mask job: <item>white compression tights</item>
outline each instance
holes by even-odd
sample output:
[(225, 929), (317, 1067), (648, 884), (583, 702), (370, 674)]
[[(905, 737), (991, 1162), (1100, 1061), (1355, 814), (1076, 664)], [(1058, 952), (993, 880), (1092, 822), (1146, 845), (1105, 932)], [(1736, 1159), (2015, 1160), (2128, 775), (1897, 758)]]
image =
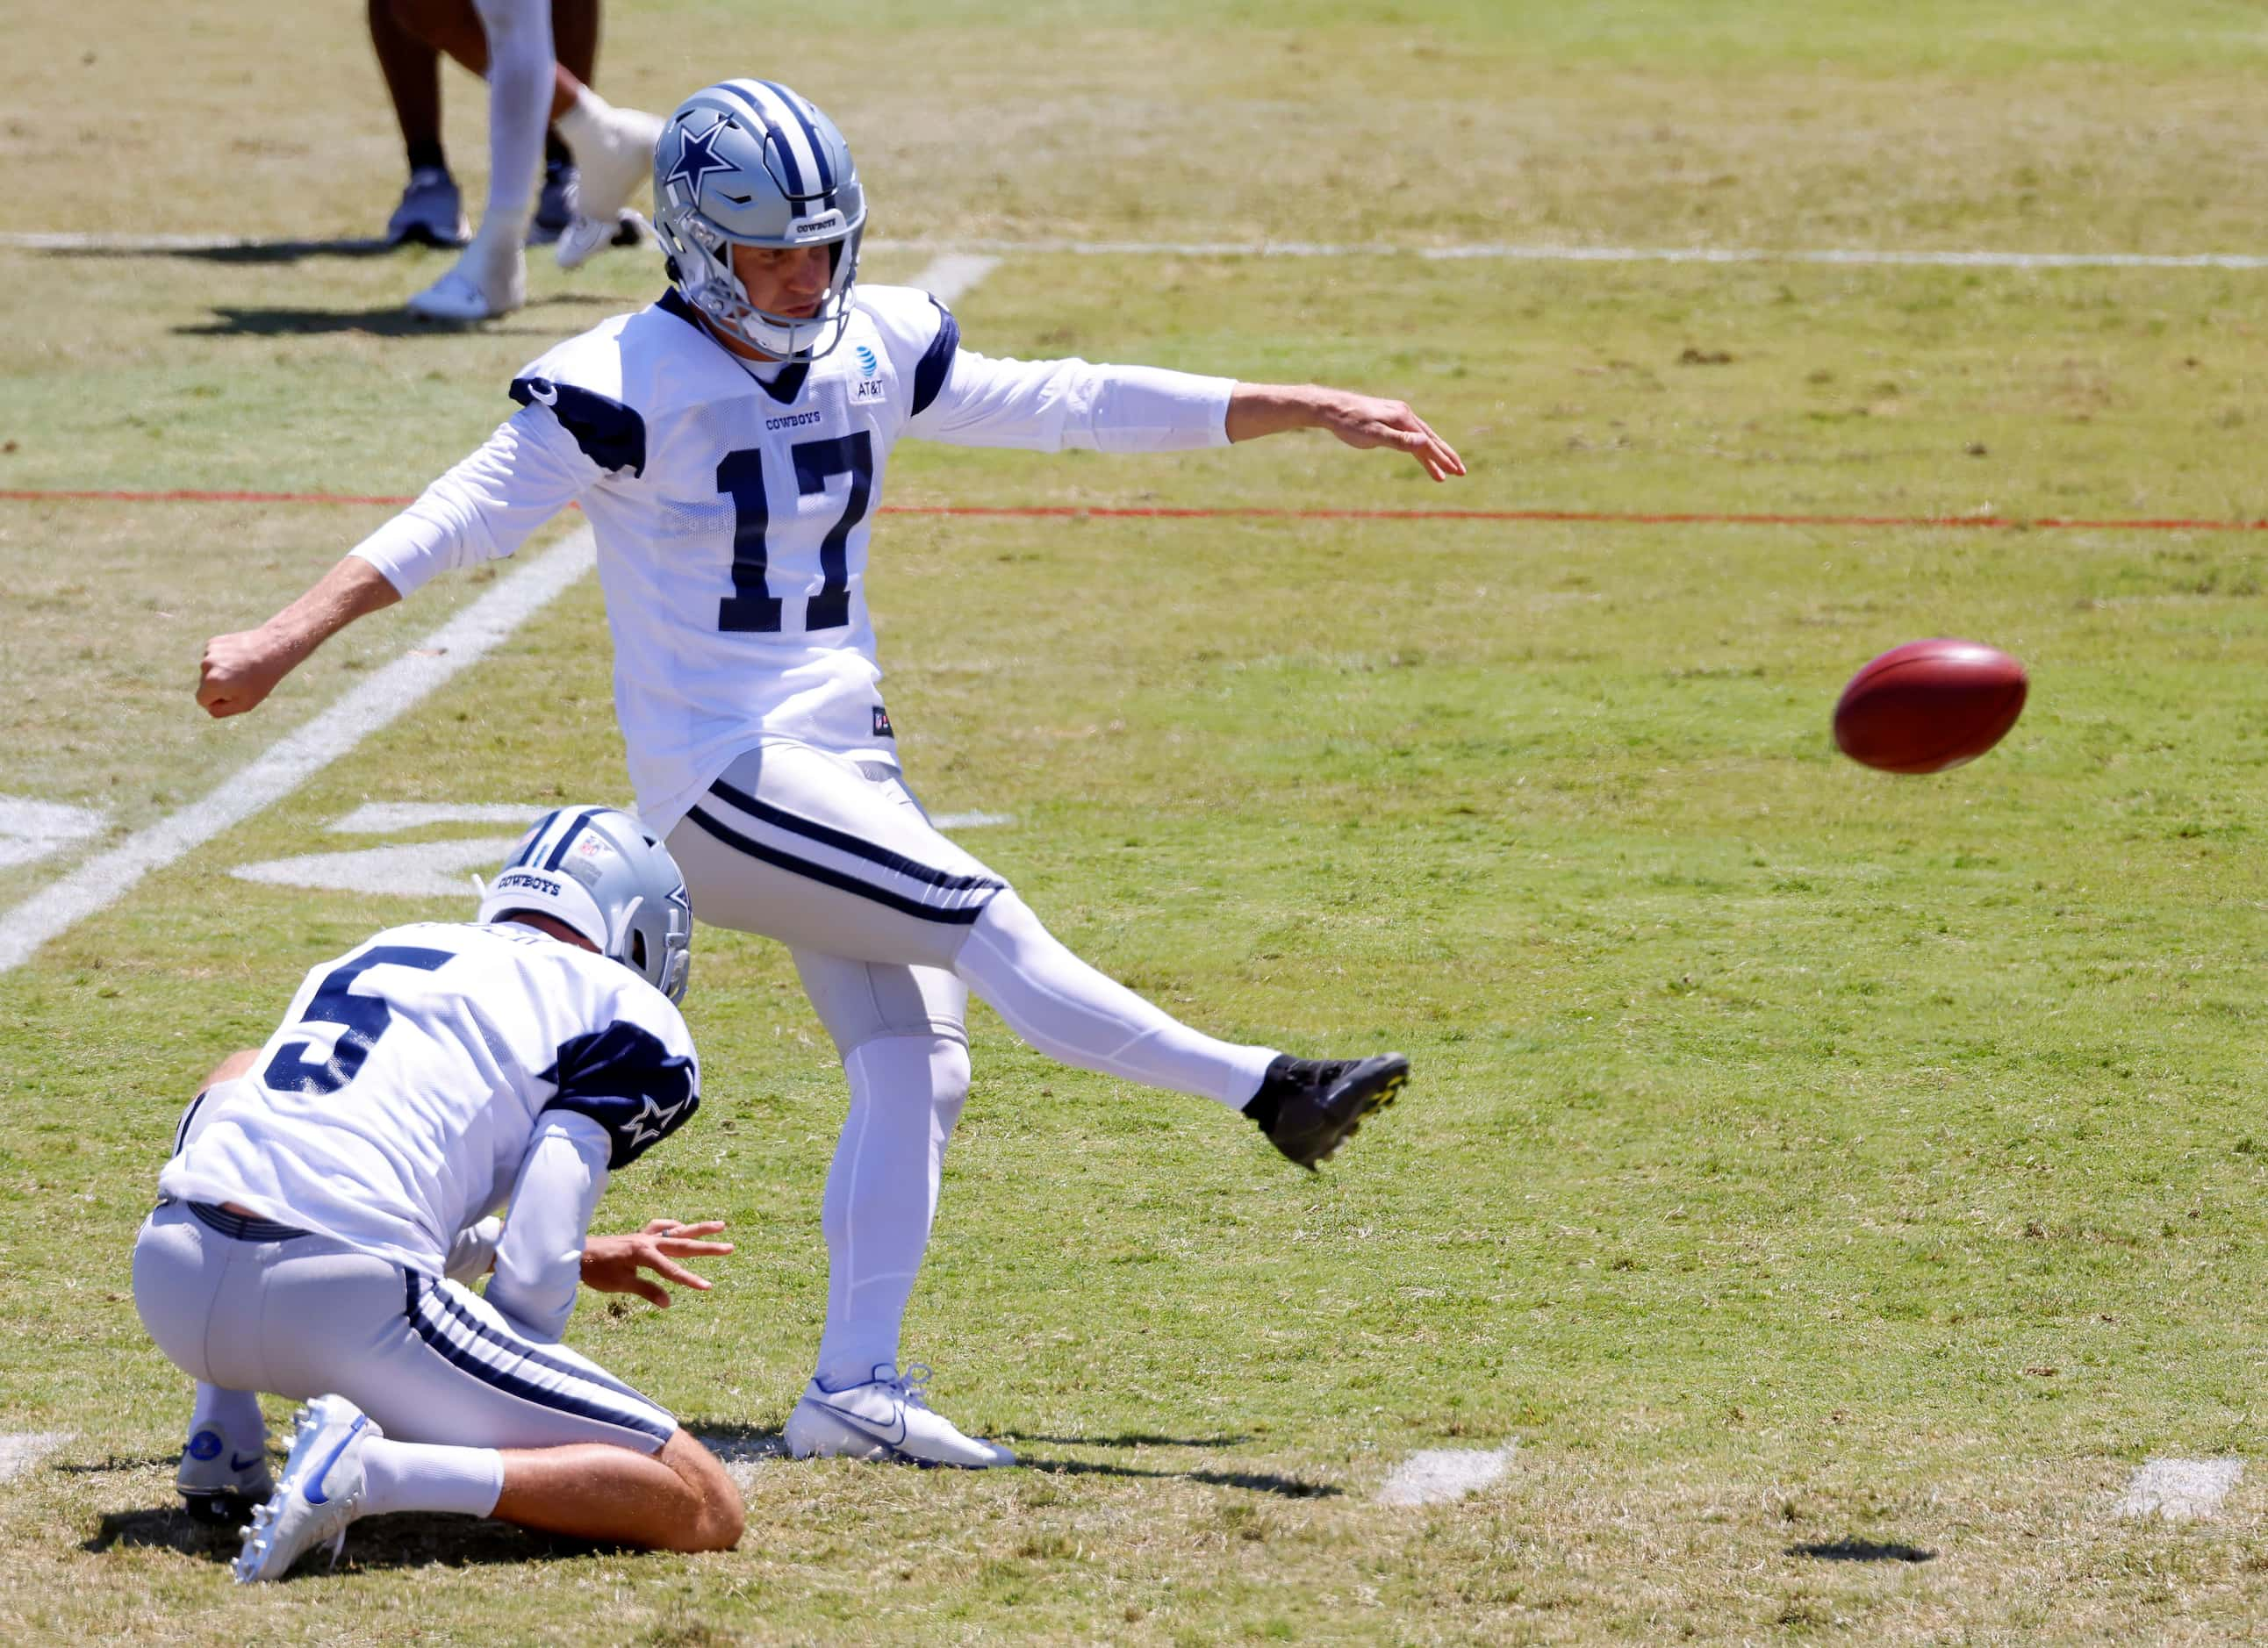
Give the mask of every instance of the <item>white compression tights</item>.
[(844, 1056), (851, 1104), (823, 1193), (822, 1229), (829, 1251), (829, 1306), (816, 1371), (832, 1388), (868, 1380), (876, 1365), (898, 1361), (901, 1323), (924, 1253), (935, 1212), (946, 1148), (968, 1093), (970, 1071), (966, 1047), (943, 1035), (902, 1035), (868, 1041)]
[(1083, 961), (1049, 933), (1016, 894), (1005, 890), (990, 900), (954, 960), (954, 969), (1028, 1045), (1060, 1062), (1241, 1108), (1254, 1096), (1276, 1051), (1226, 1042), (1195, 1031)]
[(479, 231), (482, 238), (517, 248), (524, 240), (534, 213), (539, 167), (554, 87), (555, 56), (549, 0), (474, 0), (487, 38), (490, 163), (488, 202)]

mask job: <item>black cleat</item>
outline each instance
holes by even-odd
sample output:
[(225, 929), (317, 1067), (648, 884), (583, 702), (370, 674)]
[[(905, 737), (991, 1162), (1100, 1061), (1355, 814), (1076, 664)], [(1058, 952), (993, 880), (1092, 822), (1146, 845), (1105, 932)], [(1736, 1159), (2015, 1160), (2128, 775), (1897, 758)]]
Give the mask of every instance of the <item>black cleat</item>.
[(1243, 1108), (1286, 1158), (1312, 1170), (1356, 1132), (1364, 1118), (1394, 1102), (1409, 1078), (1409, 1061), (1397, 1052), (1356, 1060), (1323, 1061), (1280, 1056), (1270, 1065), (1258, 1093)]

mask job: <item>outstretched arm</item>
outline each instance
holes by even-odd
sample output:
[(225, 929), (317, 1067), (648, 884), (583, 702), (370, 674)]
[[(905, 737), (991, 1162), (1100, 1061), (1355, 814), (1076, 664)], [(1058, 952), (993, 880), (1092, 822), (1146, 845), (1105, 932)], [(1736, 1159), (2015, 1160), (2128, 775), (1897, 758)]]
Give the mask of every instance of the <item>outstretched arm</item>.
[[(585, 415), (590, 406), (601, 405), (635, 423), (635, 418), (609, 401), (544, 382), (544, 391), (561, 400), (583, 432), (563, 426), (549, 403), (526, 407), (498, 428), (486, 443), (428, 487), (416, 501), (354, 548), (306, 593), (258, 628), (213, 637), (206, 645), (196, 695), (200, 706), (217, 718), (251, 710), (324, 641), (357, 619), (394, 604), (439, 571), (509, 555), (548, 519), (580, 497), (602, 472), (580, 445), (587, 438), (595, 440)], [(639, 429), (635, 458), (642, 463), (643, 429)]]
[(1438, 482), (1467, 472), (1457, 452), (1404, 403), (1318, 386), (1259, 385), (1147, 367), (1094, 365), (1079, 358), (1031, 362), (992, 359), (961, 347), (957, 323), (938, 305), (933, 335), (922, 331), (927, 321), (895, 314), (893, 348), (910, 391), (909, 432), (951, 444), (1049, 450), (1084, 448), (1112, 452), (1161, 452), (1217, 445), (1299, 429), (1322, 429), (1357, 448), (1384, 447), (1408, 452)]
[(205, 645), (196, 694), (198, 704), (217, 718), (254, 709), (291, 670), (326, 640), (354, 620), (398, 602), (401, 593), (370, 563), (350, 555), (340, 561), (306, 592), (257, 629), (213, 636)]
[(1232, 444), (1295, 430), (1321, 429), (1356, 449), (1386, 447), (1410, 453), (1436, 482), (1467, 474), (1459, 454), (1405, 403), (1318, 386), (1277, 386), (1239, 383), (1231, 393), (1226, 419), (1226, 437)]

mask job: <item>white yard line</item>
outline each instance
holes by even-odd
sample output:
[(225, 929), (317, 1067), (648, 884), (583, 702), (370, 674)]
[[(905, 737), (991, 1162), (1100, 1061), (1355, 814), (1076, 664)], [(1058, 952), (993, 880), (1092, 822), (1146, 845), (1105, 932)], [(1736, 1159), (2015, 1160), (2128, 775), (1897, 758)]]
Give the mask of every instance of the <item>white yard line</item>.
[(912, 282), (917, 288), (927, 291), (946, 304), (957, 301), (998, 266), (998, 256), (946, 251), (939, 255)]
[[(121, 898), (144, 879), (281, 799), (485, 655), (592, 569), (595, 557), (590, 529), (583, 526), (551, 549), (525, 563), (409, 652), (378, 671), (196, 802), (86, 861), (63, 878), (0, 916), (0, 974), (21, 966), (44, 944)], [(913, 282), (949, 301), (965, 294), (998, 263), (989, 255), (954, 254), (938, 257)], [(191, 244), (188, 237), (158, 237), (166, 243)], [(251, 244), (239, 239), (195, 244)]]
[(47, 1455), (70, 1439), (71, 1433), (62, 1431), (18, 1433), (0, 1433), (0, 1482), (4, 1482), (22, 1475)]
[(383, 834), (439, 823), (475, 823), (511, 825), (524, 830), (547, 808), (534, 804), (463, 804), (408, 802), (374, 802), (363, 804), (326, 827), (333, 833)]
[[(1414, 255), (1431, 261), (1489, 261), (1524, 262), (1717, 264), (1771, 263), (2051, 269), (2268, 269), (2268, 254), (2216, 253), (2176, 254), (2028, 252), (1981, 249), (1686, 247), (1590, 246), (1554, 244), (1485, 243), (1425, 246), (1388, 243), (1081, 240), (1070, 239), (937, 240), (875, 242), (877, 249), (941, 253), (936, 263), (911, 282), (950, 301), (1005, 256), (1023, 255), (1340, 258)], [(0, 231), (0, 248), (128, 254), (237, 250), (279, 244), (276, 237)], [(938, 272), (954, 263), (983, 265), (966, 283), (948, 292), (953, 276)], [(314, 244), (354, 252), (369, 243), (344, 239)]]
[(1391, 1506), (1418, 1506), (1454, 1502), (1497, 1481), (1510, 1468), (1516, 1449), (1516, 1443), (1494, 1450), (1449, 1449), (1424, 1451), (1414, 1454), (1391, 1473), (1374, 1498), (1377, 1504)]
[(1045, 254), (1086, 256), (1281, 257), (1285, 258), (1409, 257), (1434, 261), (1486, 261), (1533, 262), (1717, 264), (1779, 263), (1877, 266), (1984, 267), (2021, 269), (2111, 268), (2268, 269), (2268, 254), (2224, 254), (2036, 253), (1988, 249), (1937, 249), (1587, 246), (1555, 244), (1486, 243), (1440, 246), (1290, 241), (1225, 242), (1157, 242), (1061, 239), (987, 240), (961, 242), (903, 241), (901, 248), (934, 248), (946, 245), (1000, 255)]
[(2113, 1510), (2115, 1514), (2130, 1519), (2158, 1516), (2173, 1522), (2213, 1518), (2242, 1475), (2242, 1461), (2235, 1458), (2162, 1459), (2150, 1460), (2137, 1469)]
[(103, 814), (90, 809), (0, 795), (0, 868), (33, 863), (101, 832), (106, 821)]
[(103, 852), (0, 917), (0, 973), (19, 966), (47, 942), (121, 898), (142, 879), (281, 799), (481, 658), (591, 570), (595, 557), (587, 526), (512, 573), (410, 651), (379, 670), (194, 803)]
[(471, 899), (475, 896), (472, 878), (475, 872), (491, 873), (522, 838), (518, 836), (468, 838), (339, 852), (320, 853), (235, 866), (229, 872), (234, 879), (261, 884), (400, 897)]

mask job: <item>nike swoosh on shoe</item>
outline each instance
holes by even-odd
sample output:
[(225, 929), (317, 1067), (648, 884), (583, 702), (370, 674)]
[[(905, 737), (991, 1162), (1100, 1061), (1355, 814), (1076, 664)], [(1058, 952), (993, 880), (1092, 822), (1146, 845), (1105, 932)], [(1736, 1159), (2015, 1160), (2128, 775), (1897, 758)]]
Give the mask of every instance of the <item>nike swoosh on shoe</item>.
[(265, 1455), (257, 1453), (248, 1457), (240, 1458), (232, 1453), (230, 1462), (231, 1468), (239, 1472), (249, 1468), (261, 1461)]
[(894, 1449), (902, 1448), (909, 1431), (902, 1408), (896, 1415), (895, 1436), (891, 1435), (887, 1430), (853, 1411), (825, 1402), (815, 1402), (815, 1406), (850, 1424), (861, 1431)]
[(328, 1502), (328, 1496), (320, 1491), (328, 1470), (337, 1460), (350, 1443), (370, 1423), (365, 1416), (357, 1418), (346, 1435), (335, 1447), (328, 1458), (312, 1474), (312, 1482), (301, 1490), (303, 1497), (309, 1505), (321, 1505)]

